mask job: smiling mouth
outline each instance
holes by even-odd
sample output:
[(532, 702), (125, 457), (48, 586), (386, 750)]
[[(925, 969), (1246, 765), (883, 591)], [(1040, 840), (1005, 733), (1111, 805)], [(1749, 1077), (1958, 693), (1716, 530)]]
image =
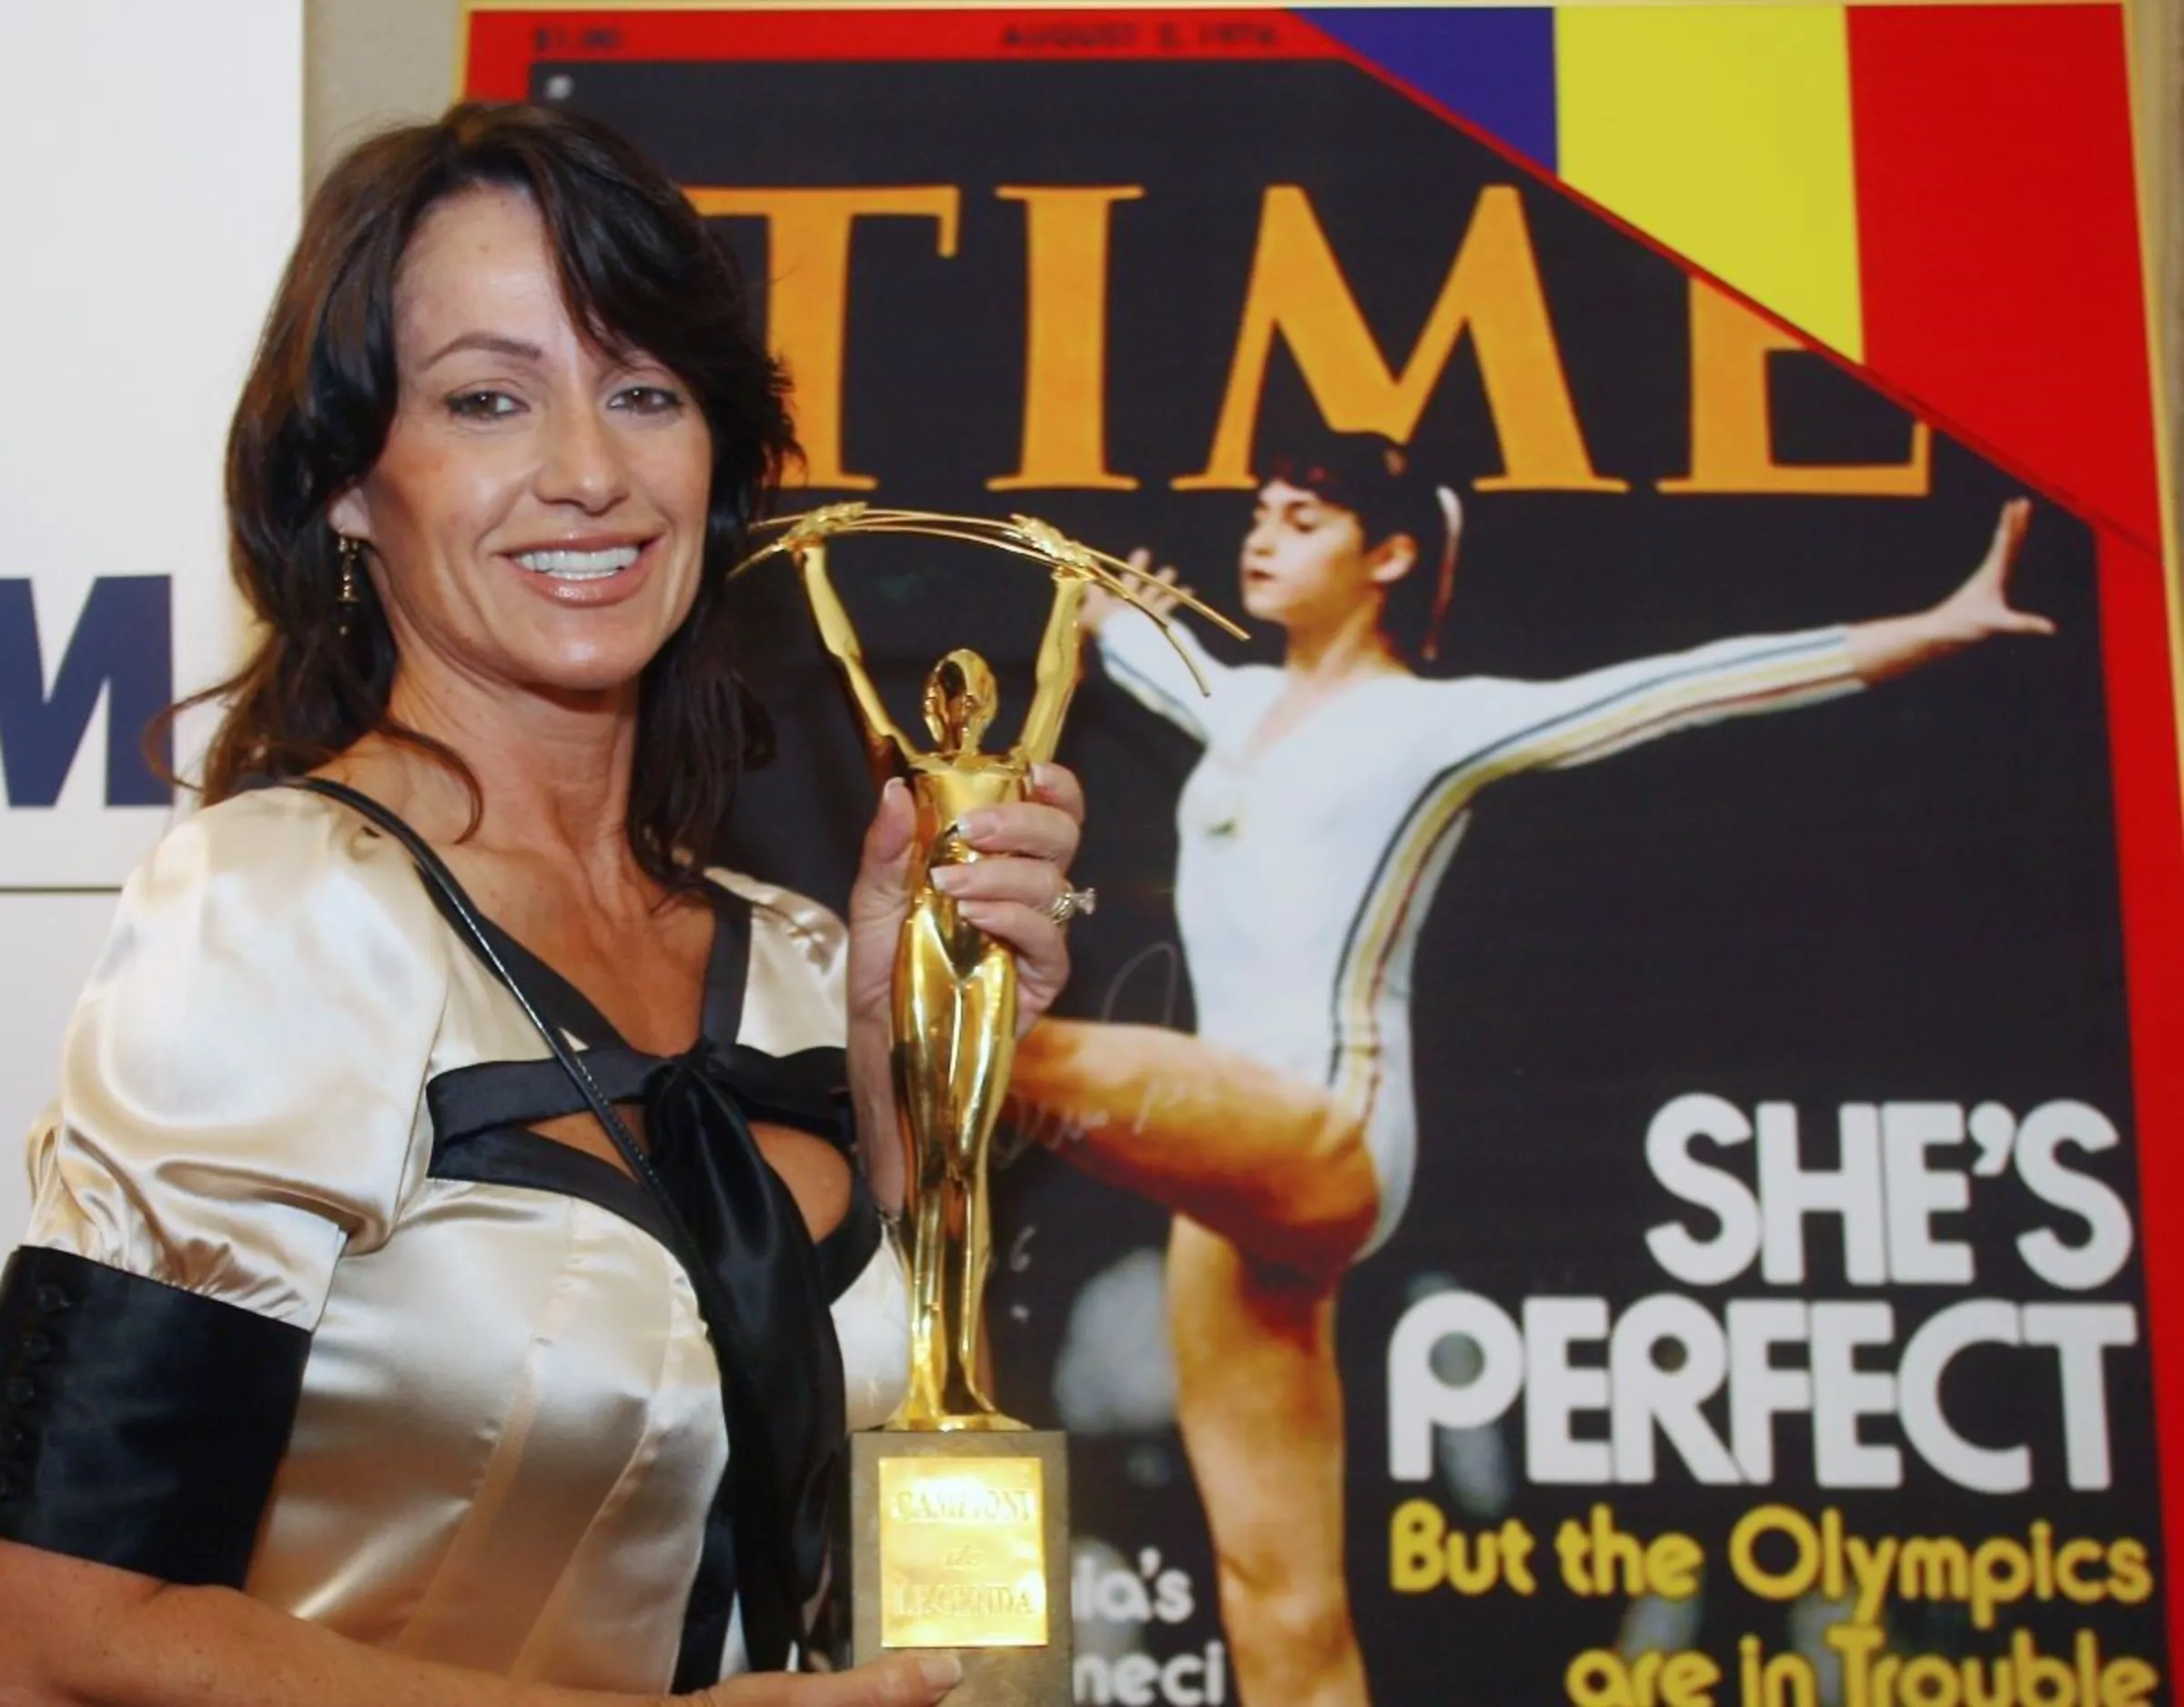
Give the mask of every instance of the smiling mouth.
[(603, 580), (625, 571), (636, 563), (643, 550), (640, 545), (629, 544), (597, 550), (541, 550), (514, 553), (512, 559), (529, 572), (560, 581), (582, 581)]

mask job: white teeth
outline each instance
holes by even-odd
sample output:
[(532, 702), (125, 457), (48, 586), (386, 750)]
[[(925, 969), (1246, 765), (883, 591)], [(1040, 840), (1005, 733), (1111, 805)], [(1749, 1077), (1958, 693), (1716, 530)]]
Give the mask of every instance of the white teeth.
[(596, 550), (543, 550), (518, 553), (516, 560), (532, 572), (570, 580), (602, 579), (632, 566), (642, 553), (639, 546), (628, 545)]

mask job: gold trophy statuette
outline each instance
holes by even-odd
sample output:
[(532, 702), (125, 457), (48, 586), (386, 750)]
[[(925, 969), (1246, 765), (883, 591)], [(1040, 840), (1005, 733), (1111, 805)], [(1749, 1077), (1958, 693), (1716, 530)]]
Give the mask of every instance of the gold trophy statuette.
[[(1087, 589), (1097, 584), (1168, 628), (1136, 589), (1152, 579), (1134, 565), (1084, 546), (1031, 517), (987, 520), (841, 503), (768, 524), (783, 530), (734, 571), (781, 552), (797, 562), (821, 637), (847, 683), (875, 768), (907, 773), (916, 814), (909, 874), (911, 904), (898, 941), (892, 983), (892, 1066), (906, 1165), (904, 1217), (910, 1275), (911, 1346), (907, 1395), (884, 1429), (852, 1438), (852, 1641), (860, 1660), (892, 1648), (954, 1650), (966, 1676), (950, 1701), (966, 1706), (1061, 1707), (1070, 1697), (1066, 1440), (1001, 1414), (986, 1389), (983, 1298), (993, 1247), (986, 1180), (987, 1148), (1007, 1090), (1016, 1034), (1016, 965), (1009, 950), (962, 918), (952, 898), (930, 881), (935, 868), (978, 859), (954, 829), (968, 811), (1026, 796), (1032, 765), (1052, 758), (1081, 668), (1080, 609)], [(857, 635), (827, 573), (827, 540), (843, 533), (912, 533), (984, 545), (1040, 562), (1054, 581), (1054, 599), (1036, 658), (1034, 695), (1017, 742), (1004, 753), (982, 747), (998, 705), (994, 673), (978, 652), (957, 648), (936, 662), (925, 682), (922, 712), (934, 746), (921, 749), (894, 722), (864, 667)], [(1177, 597), (1234, 634), (1236, 627), (1179, 591)]]

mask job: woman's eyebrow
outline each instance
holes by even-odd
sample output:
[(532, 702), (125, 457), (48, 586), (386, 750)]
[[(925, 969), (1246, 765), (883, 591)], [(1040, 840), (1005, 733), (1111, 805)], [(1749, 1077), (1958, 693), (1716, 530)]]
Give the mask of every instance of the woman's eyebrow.
[(543, 351), (540, 346), (514, 337), (480, 331), (470, 331), (459, 335), (428, 357), (423, 366), (430, 369), (450, 355), (464, 349), (476, 349), (536, 362), (542, 359)]

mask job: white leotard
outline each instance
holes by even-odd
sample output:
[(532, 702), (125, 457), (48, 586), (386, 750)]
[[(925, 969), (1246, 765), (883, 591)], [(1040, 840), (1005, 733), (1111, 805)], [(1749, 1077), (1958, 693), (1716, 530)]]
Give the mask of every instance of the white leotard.
[(1253, 752), (1252, 737), (1285, 684), (1279, 667), (1221, 665), (1178, 627), (1212, 692), (1201, 696), (1181, 662), (1150, 623), (1119, 612), (1098, 634), (1109, 677), (1206, 745), (1178, 800), (1178, 918), (1202, 1036), (1273, 1067), (1363, 1098), (1381, 1201), (1370, 1250), (1400, 1220), (1414, 1177), (1416, 1126), (1411, 1085), (1410, 967), (1417, 934), (1481, 787), (1523, 769), (1577, 765), (1675, 731), (1736, 715), (1790, 709), (1857, 687), (1841, 629), (1737, 639), (1551, 682), (1375, 676), (1360, 678), (1287, 732)]

